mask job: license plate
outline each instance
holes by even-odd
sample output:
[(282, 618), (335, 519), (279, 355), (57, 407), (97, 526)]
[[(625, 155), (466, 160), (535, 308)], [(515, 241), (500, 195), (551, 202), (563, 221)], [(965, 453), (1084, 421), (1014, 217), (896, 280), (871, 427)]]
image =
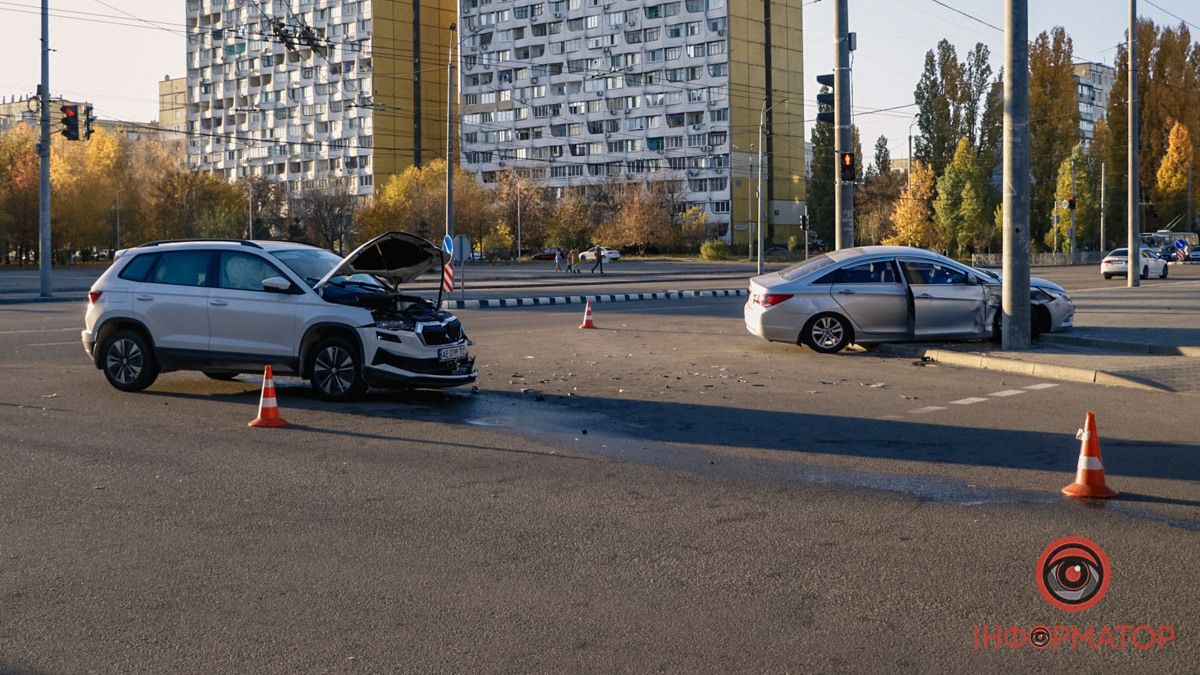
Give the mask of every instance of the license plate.
[(458, 359), (467, 355), (467, 346), (463, 345), (444, 348), (439, 349), (439, 360), (445, 361)]

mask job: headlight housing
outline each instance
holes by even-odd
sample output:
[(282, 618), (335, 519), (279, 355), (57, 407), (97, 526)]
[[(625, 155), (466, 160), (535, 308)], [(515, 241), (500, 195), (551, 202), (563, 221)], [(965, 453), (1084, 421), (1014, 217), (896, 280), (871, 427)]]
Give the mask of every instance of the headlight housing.
[(395, 331), (402, 330), (411, 332), (415, 330), (415, 323), (409, 319), (388, 319), (386, 320), (379, 320), (375, 322), (374, 326), (382, 329)]

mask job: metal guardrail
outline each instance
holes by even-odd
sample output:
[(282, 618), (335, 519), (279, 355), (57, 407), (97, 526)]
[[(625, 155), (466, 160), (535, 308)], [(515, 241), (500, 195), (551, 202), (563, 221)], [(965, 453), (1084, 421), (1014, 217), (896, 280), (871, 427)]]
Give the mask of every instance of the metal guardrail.
[[(1072, 265), (1071, 255), (1066, 253), (1035, 253), (1030, 256), (1030, 266), (1041, 266)], [(971, 259), (971, 266), (994, 267), (1002, 267), (1003, 255), (998, 253), (993, 254), (972, 254)], [(1081, 251), (1074, 255), (1074, 265), (1092, 265), (1099, 264), (1104, 254), (1096, 251)]]

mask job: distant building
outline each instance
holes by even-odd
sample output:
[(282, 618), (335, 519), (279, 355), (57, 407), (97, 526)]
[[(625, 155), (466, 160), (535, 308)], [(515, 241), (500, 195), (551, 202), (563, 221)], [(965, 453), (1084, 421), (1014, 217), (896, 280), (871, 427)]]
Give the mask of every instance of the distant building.
[(515, 170), (556, 189), (615, 181), (661, 181), (677, 185), (682, 198), (678, 208), (700, 207), (719, 236), (743, 243), (758, 205), (751, 184), (756, 184), (760, 115), (769, 106), (764, 166), (764, 206), (778, 242), (797, 229), (807, 186), (803, 131), (804, 103), (801, 11), (781, 4), (733, 0), (535, 0), (517, 3), (465, 0), (461, 2), (462, 63), (461, 128), (463, 167), (489, 184), (503, 171)]
[(273, 0), (188, 0), (186, 5), (187, 47), (187, 120), (189, 164), (231, 180), (244, 175), (264, 176), (283, 183), (292, 199), (311, 189), (331, 189), (366, 198), (384, 177), (446, 156), (447, 54), (456, 36), (449, 27), (457, 20), (454, 0), (404, 3), (387, 0)]
[(1077, 97), (1080, 113), (1080, 136), (1086, 146), (1094, 139), (1096, 123), (1104, 119), (1116, 74), (1115, 68), (1103, 64), (1087, 62), (1074, 65), (1077, 88)]
[[(24, 96), (0, 97), (0, 131), (4, 131), (21, 122), (28, 123), (36, 128), (38, 124), (38, 103), (36, 97)], [(52, 118), (52, 127), (59, 120)]]
[(187, 130), (187, 77), (173, 78), (165, 75), (163, 80), (159, 82), (159, 114), (157, 126), (164, 132), (179, 132), (181, 138)]

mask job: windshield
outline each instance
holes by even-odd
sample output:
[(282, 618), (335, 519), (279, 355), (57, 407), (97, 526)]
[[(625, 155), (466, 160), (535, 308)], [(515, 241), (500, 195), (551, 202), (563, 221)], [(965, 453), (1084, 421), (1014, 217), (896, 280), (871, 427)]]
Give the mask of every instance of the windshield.
[(336, 266), (342, 262), (343, 258), (331, 251), (313, 248), (274, 251), (272, 255), (282, 262), (311, 286), (315, 285), (321, 278)]
[(786, 268), (780, 272), (780, 276), (788, 281), (793, 280), (823, 268), (836, 262), (826, 254), (822, 254), (805, 261), (800, 262)]

